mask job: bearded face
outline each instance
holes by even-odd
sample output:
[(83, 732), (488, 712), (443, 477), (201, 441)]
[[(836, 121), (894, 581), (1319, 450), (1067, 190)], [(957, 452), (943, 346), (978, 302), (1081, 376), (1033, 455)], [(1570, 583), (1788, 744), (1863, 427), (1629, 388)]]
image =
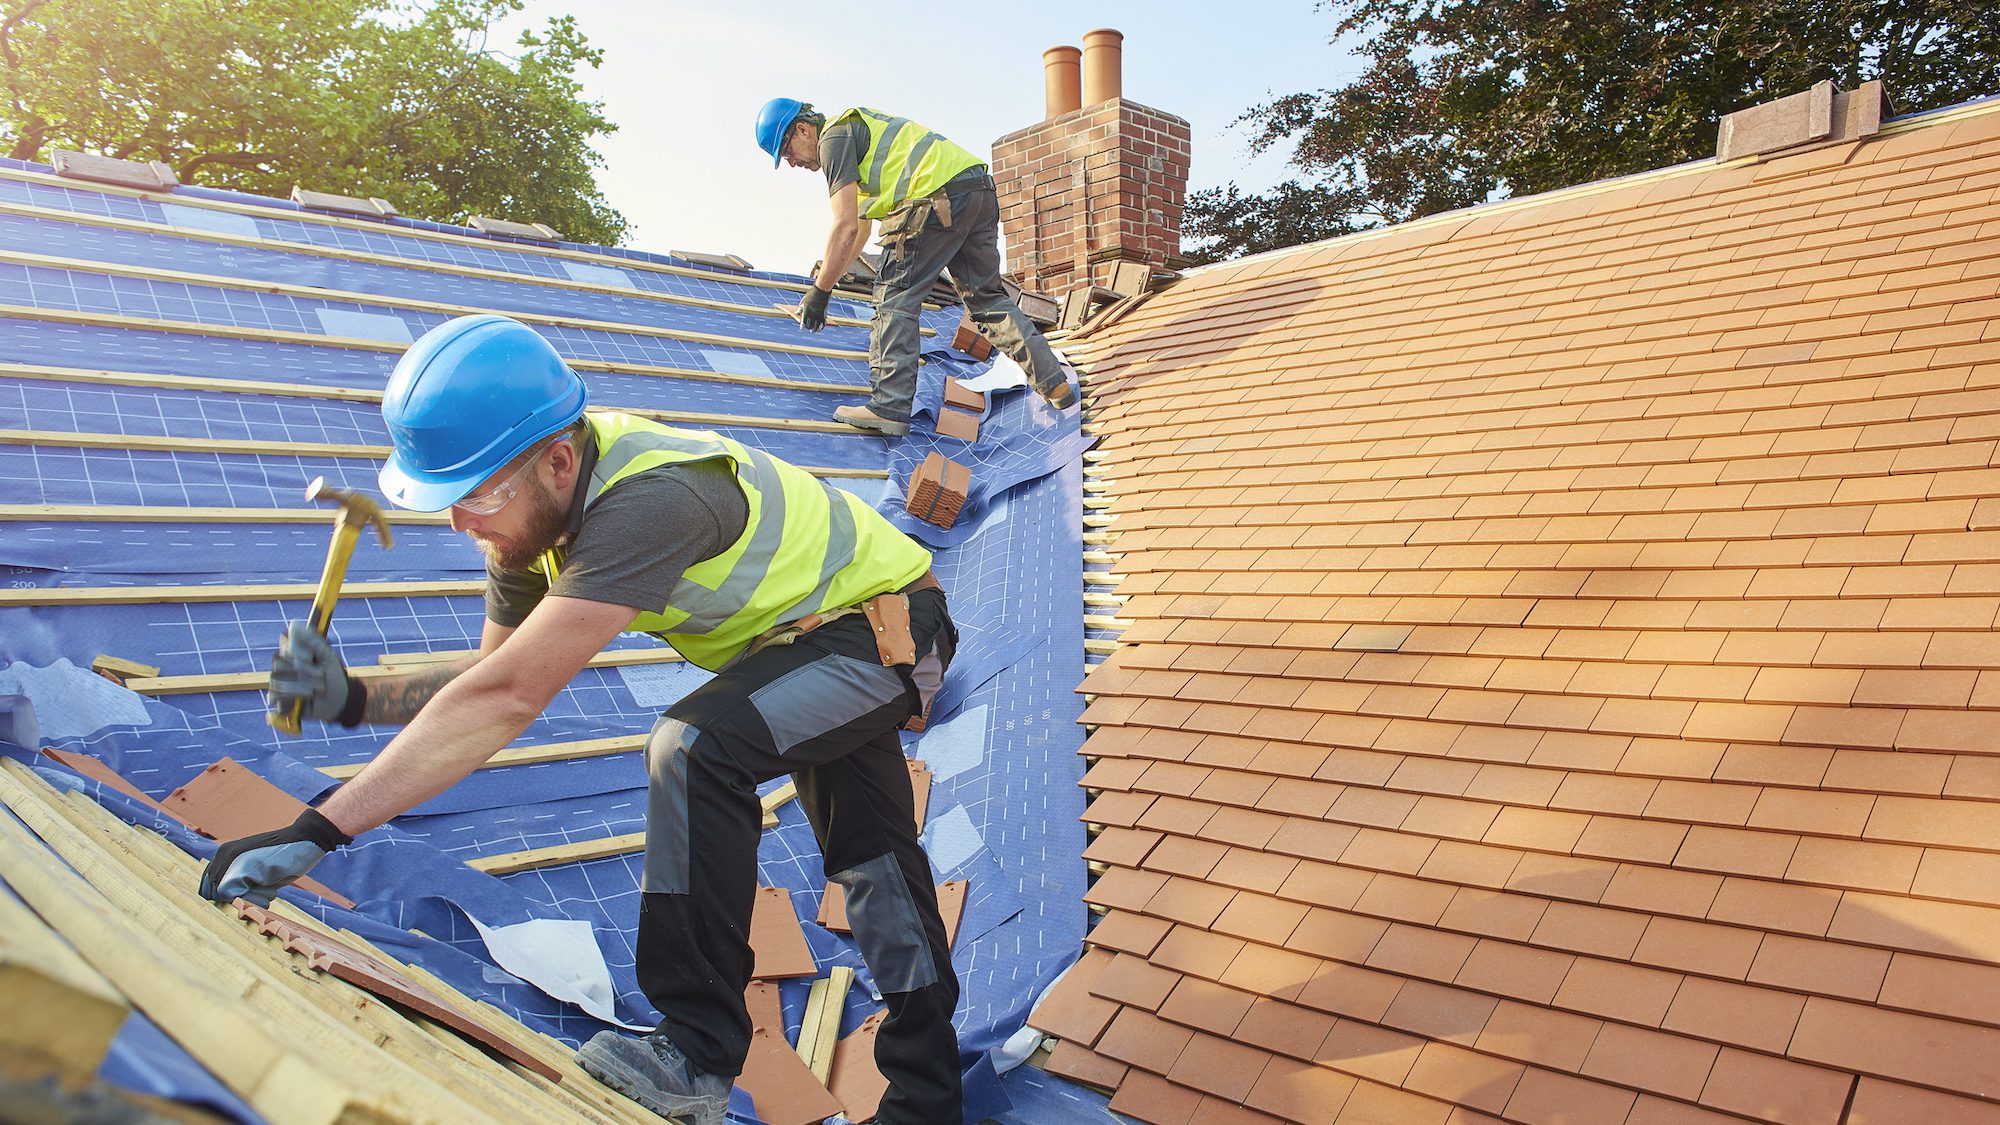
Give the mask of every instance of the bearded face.
[(561, 507), (555, 494), (538, 479), (530, 479), (513, 505), (519, 508), (520, 529), (512, 534), (497, 532), (490, 522), (478, 530), (467, 530), (491, 565), (498, 569), (514, 571), (525, 570), (559, 542), (567, 530), (568, 512)]

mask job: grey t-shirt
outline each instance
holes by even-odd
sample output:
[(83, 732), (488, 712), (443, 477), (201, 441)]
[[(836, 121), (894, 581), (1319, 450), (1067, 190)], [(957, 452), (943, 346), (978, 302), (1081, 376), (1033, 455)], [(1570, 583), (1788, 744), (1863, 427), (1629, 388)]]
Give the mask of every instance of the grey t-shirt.
[(586, 487), (579, 487), (571, 514), (570, 537), (557, 578), (551, 585), (537, 572), (488, 569), (486, 611), (488, 619), (501, 626), (518, 627), (547, 593), (626, 606), (642, 611), (659, 611), (686, 569), (720, 553), (742, 536), (747, 524), (748, 502), (726, 460), (710, 460), (645, 471), (620, 481), (586, 510), (583, 503)]
[(820, 137), (820, 160), (831, 196), (849, 183), (857, 183), (860, 179), (860, 161), (868, 147), (868, 128), (860, 120), (849, 120), (836, 124), (831, 124), (823, 128)]

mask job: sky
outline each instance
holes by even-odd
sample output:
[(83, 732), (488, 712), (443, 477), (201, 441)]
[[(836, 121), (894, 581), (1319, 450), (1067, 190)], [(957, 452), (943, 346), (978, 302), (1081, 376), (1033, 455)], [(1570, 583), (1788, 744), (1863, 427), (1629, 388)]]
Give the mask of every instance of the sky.
[(1281, 152), (1250, 158), (1246, 130), (1230, 123), (1269, 96), (1340, 85), (1359, 70), (1347, 47), (1328, 45), (1336, 18), (1309, 0), (1047, 2), (1031, 0), (965, 5), (880, 0), (866, 5), (784, 2), (695, 3), (688, 0), (528, 0), (526, 10), (499, 29), (490, 44), (505, 51), (520, 30), (571, 13), (592, 45), (605, 51), (601, 68), (580, 73), (585, 99), (599, 101), (619, 131), (600, 140), (599, 186), (632, 225), (626, 244), (642, 250), (733, 252), (760, 268), (803, 274), (822, 253), (829, 217), (823, 178), (798, 169), (774, 169), (752, 140), (755, 115), (767, 98), (789, 95), (829, 110), (865, 104), (913, 118), (983, 156), (1002, 135), (1043, 119), (1042, 50), (1081, 43), (1084, 31), (1107, 26), (1124, 32), (1123, 96), (1189, 120), (1193, 131), (1190, 191), (1231, 181), (1255, 191), (1287, 178)]

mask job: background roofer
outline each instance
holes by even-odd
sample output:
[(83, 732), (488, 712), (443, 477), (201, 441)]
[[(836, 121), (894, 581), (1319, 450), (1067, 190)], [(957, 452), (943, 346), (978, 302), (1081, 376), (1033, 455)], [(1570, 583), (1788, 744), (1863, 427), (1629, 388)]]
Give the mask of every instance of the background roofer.
[(850, 108), (828, 120), (805, 102), (775, 97), (762, 107), (756, 121), (756, 142), (775, 162), (824, 173), (830, 193), (832, 222), (820, 268), (805, 296), (800, 317), (803, 328), (816, 332), (824, 327), (829, 294), (867, 242), (871, 221), (882, 221), (870, 354), (873, 391), (868, 405), (837, 407), (834, 418), (857, 427), (893, 437), (908, 433), (919, 359), (919, 315), (924, 297), (947, 266), (963, 303), (981, 333), (1023, 367), (1036, 389), (1057, 409), (1069, 408), (1077, 396), (1047, 342), (1000, 285), (998, 201), (985, 163), (968, 151), (916, 122), (863, 107)]
[(461, 660), (365, 685), (348, 675), (326, 640), (303, 622), (293, 624), (273, 664), (271, 704), (330, 721), (408, 723), (367, 767), (287, 828), (222, 844), (202, 877), (203, 895), (263, 903), (337, 847), (447, 789), (516, 738), (591, 659), (623, 630), (651, 631), (715, 677), (667, 709), (644, 751), (650, 785), (636, 955), (638, 983), (664, 1018), (644, 1040), (602, 1031), (577, 1053), (584, 1068), (654, 1111), (719, 1125), (752, 1038), (744, 994), (752, 972), (751, 924), (762, 819), (755, 786), (789, 773), (822, 849), (826, 877), (845, 886), (854, 937), (888, 1008), (875, 1053), (888, 1085), (878, 1121), (927, 1124), (961, 1119), (960, 1059), (952, 1017), (959, 993), (928, 861), (921, 847), (898, 727), (927, 708), (958, 641), (927, 552), (860, 500), (780, 460), (718, 435), (611, 412), (585, 414), (586, 386), (539, 334), (514, 320), (491, 315), (458, 318), (426, 334), (398, 361), (383, 402), (395, 448), (379, 475), (384, 493), (401, 508), (450, 511), (452, 527), (474, 538), (487, 556), (486, 618), (477, 652)]

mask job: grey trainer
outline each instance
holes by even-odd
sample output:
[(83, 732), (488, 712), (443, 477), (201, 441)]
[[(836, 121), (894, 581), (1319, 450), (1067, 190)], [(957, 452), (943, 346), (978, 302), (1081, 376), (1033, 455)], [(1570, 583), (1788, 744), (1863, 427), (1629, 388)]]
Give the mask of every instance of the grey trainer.
[(723, 1125), (733, 1083), (729, 1078), (708, 1074), (691, 1064), (669, 1040), (657, 1033), (639, 1039), (603, 1030), (578, 1049), (576, 1059), (583, 1069), (609, 1086), (663, 1117), (681, 1118), (694, 1125)]

